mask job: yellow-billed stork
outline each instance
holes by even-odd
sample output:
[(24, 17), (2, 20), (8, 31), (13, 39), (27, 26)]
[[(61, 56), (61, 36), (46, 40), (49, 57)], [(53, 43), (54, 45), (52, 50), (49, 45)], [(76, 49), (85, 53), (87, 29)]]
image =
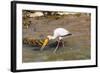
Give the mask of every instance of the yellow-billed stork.
[(63, 28), (56, 28), (53, 33), (53, 36), (49, 35), (47, 37), (44, 42), (44, 43), (41, 48), (41, 50), (43, 50), (45, 46), (46, 46), (49, 41), (49, 40), (58, 39), (57, 41), (58, 41), (57, 45), (54, 51), (54, 54), (59, 47), (60, 42), (62, 42), (63, 47), (64, 46), (64, 42), (63, 44), (62, 39), (66, 36), (72, 35), (69, 31)]

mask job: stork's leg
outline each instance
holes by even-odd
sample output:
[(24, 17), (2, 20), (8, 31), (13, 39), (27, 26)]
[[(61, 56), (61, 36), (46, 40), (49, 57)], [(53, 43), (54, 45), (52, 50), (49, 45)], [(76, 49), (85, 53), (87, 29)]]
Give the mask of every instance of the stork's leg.
[(59, 39), (56, 47), (54, 51), (52, 52), (55, 53), (59, 47), (60, 41)]
[(65, 44), (64, 46), (64, 41), (62, 39), (62, 45), (64, 48)]

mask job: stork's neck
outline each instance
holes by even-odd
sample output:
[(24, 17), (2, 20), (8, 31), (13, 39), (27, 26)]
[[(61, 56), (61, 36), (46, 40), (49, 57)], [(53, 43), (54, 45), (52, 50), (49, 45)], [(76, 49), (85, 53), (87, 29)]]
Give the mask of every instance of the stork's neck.
[(51, 36), (51, 39), (56, 39), (56, 37), (55, 36)]
[(47, 36), (49, 40), (56, 39), (56, 37), (54, 36), (49, 35)]

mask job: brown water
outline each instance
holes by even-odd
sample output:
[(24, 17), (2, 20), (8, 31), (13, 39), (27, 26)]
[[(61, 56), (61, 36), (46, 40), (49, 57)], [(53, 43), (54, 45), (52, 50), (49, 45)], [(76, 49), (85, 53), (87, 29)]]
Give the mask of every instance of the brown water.
[[(65, 47), (60, 47), (55, 54), (54, 52), (53, 54), (53, 50), (54, 50), (56, 46), (51, 47), (47, 47), (42, 51), (40, 51), (40, 47), (36, 47), (25, 45), (23, 43), (22, 56), (23, 60), (21, 61), (26, 62), (38, 62), (51, 61), (55, 61), (72, 60), (81, 60), (90, 59), (91, 57), (90, 53), (91, 49), (90, 44), (91, 41), (89, 40), (91, 39), (90, 36), (91, 36), (90, 33), (90, 29), (91, 23), (90, 23), (91, 21), (90, 16), (83, 15), (79, 16), (73, 15), (69, 15), (65, 16), (62, 16), (58, 18), (54, 16), (44, 17), (32, 18), (28, 18), (29, 21), (31, 21), (31, 23), (28, 29), (24, 28), (23, 29), (23, 38), (26, 37), (31, 37), (29, 36), (36, 38), (36, 39), (40, 39), (44, 38), (49, 34), (53, 35), (53, 30), (56, 28), (61, 27), (66, 29), (70, 31), (73, 35), (65, 38), (64, 40), (65, 42)], [(57, 41), (55, 40), (51, 41), (49, 42), (51, 43)]]

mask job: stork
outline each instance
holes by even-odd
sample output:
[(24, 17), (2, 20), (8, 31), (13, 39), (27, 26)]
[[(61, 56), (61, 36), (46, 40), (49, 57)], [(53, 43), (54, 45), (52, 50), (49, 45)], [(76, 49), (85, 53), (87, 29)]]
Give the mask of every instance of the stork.
[(49, 41), (54, 39), (58, 39), (57, 42), (58, 42), (56, 47), (54, 51), (54, 54), (56, 52), (59, 47), (61, 41), (64, 48), (64, 45), (63, 38), (67, 36), (72, 35), (69, 31), (63, 28), (56, 28), (53, 33), (53, 35), (54, 36), (48, 35), (43, 44), (41, 48), (41, 50), (43, 50)]

